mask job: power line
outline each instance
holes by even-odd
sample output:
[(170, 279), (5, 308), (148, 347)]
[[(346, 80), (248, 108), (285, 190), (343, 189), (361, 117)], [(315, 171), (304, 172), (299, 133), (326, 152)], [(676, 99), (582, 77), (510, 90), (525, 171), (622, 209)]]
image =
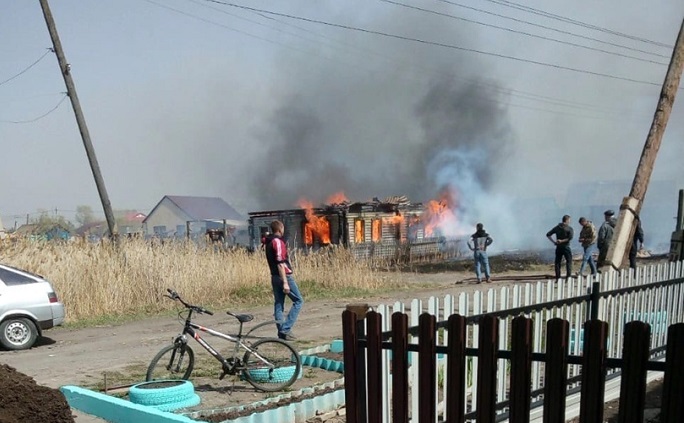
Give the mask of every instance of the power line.
[[(641, 53), (663, 58), (669, 58), (669, 56), (620, 44), (602, 40), (592, 37), (545, 25), (493, 12), (477, 8), (452, 1), (448, 0), (434, 0), (448, 4), (482, 13), (516, 22), (521, 23), (551, 31), (595, 42)], [(495, 1), (495, 3), (500, 4)]]
[(25, 73), (42, 60), (48, 54), (55, 51), (51, 48), (48, 48), (46, 52), (35, 61), (28, 66), (17, 74), (1, 82), (0, 81), (0, 85), (4, 85), (5, 83), (9, 82)]
[(68, 96), (65, 92), (63, 96), (60, 100), (54, 107), (44, 114), (32, 119), (28, 120), (20, 121), (0, 120), (0, 123), (24, 124), (35, 122), (47, 116), (56, 110), (64, 101)]
[(209, 2), (221, 4), (232, 7), (255, 11), (272, 15), (319, 24), (354, 31), (371, 34), (429, 45), (474, 53), (521, 62), (579, 73), (636, 83), (657, 86), (661, 86), (661, 84), (653, 82), (624, 77), (560, 65), (496, 53), (449, 44), (431, 41), (373, 30), (361, 28), (349, 25), (340, 24), (288, 14), (275, 12), (217, 0), (204, 0)]
[[(433, 73), (438, 74), (490, 89), (497, 93), (519, 98), (571, 109), (584, 110), (591, 109), (595, 112), (611, 115), (619, 114), (623, 116), (631, 113), (628, 111), (609, 110), (592, 104), (576, 102), (519, 90), (501, 87), (497, 84), (488, 84), (484, 81), (465, 78), (443, 72), (424, 66), (417, 66)], [(358, 51), (373, 55), (395, 63), (405, 63), (397, 59), (383, 55), (371, 50), (361, 49), (353, 45), (344, 43), (327, 36), (259, 12), (249, 11), (256, 15), (268, 20), (280, 23), (329, 40)], [(479, 96), (486, 101), (493, 101), (509, 107), (543, 111), (551, 113), (561, 114), (562, 112), (547, 109), (533, 108), (529, 106), (494, 100)], [(210, 9), (275, 30), (281, 31), (271, 26), (265, 25), (213, 7), (205, 5)], [(172, 8), (170, 9), (186, 16), (219, 26), (223, 25)], [(156, 3), (151, 0), (145, 0), (149, 3), (168, 9), (168, 7)], [(589, 117), (585, 115), (577, 115), (570, 113), (570, 115), (580, 117)], [(193, 3), (200, 4), (197, 0), (187, 0)], [(408, 63), (412, 67), (416, 67), (416, 63)], [(298, 51), (309, 54), (309, 52), (297, 49)], [(308, 41), (315, 41), (308, 38), (302, 38)], [(316, 55), (323, 58), (328, 59), (327, 57)]]
[(530, 37), (558, 43), (584, 49), (612, 55), (650, 63), (667, 66), (667, 63), (651, 60), (629, 55), (597, 48), (566, 41), (522, 31), (515, 30), (511, 28), (499, 26), (454, 15), (433, 10), (419, 7), (391, 0), (379, 0), (379, 1), (394, 5), (427, 13), (445, 17), (470, 23), (514, 33)]
[(548, 12), (506, 0), (485, 0), (492, 3), (538, 15), (591, 29), (602, 32), (630, 39), (637, 41), (662, 47), (672, 49), (673, 45), (667, 44), (628, 34), (623, 33), (606, 28), (584, 22)]

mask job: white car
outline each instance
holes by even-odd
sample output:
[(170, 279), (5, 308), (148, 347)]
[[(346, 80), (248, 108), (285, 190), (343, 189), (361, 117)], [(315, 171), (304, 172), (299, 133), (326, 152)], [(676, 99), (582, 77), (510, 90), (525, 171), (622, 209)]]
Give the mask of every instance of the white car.
[(64, 306), (59, 300), (51, 284), (41, 276), (6, 265), (0, 264), (0, 346), (10, 350), (19, 350), (31, 348), (42, 334), (42, 331), (60, 325), (64, 322), (65, 314)]

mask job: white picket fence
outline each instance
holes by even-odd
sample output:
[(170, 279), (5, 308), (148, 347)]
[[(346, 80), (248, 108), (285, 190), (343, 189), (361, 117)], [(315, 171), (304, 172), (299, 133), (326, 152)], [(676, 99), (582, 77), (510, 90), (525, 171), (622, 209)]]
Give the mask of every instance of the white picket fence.
[[(593, 280), (581, 277), (558, 282), (551, 280), (483, 290), (472, 293), (461, 293), (457, 296), (431, 297), (426, 301), (415, 299), (408, 303), (396, 302), (391, 305), (379, 305), (376, 310), (382, 315), (382, 332), (391, 331), (391, 315), (396, 311), (409, 314), (409, 326), (418, 326), (419, 315), (426, 312), (436, 316), (437, 322), (447, 320), (450, 315), (457, 313), (464, 316), (471, 316), (500, 311), (586, 295), (590, 292)], [(608, 357), (621, 357), (624, 325), (631, 320), (640, 320), (650, 323), (652, 327), (652, 349), (665, 345), (667, 326), (684, 321), (684, 285), (676, 284), (601, 299), (598, 318), (609, 323)], [(583, 341), (582, 323), (588, 319), (588, 303), (582, 302), (525, 314), (534, 321), (534, 352), (545, 352), (544, 339), (542, 335), (547, 321), (553, 318), (562, 318), (571, 322), (570, 337), (570, 355), (580, 355)], [(680, 278), (684, 277), (684, 262), (673, 262), (637, 268), (636, 271), (611, 271), (598, 276), (602, 292)], [(477, 357), (467, 357), (466, 393), (467, 412), (473, 411), (477, 400)], [(390, 421), (391, 376), (390, 369), (390, 351), (383, 351), (383, 416), (385, 423)], [(443, 405), (446, 400), (446, 357), (437, 357), (437, 421), (444, 409)], [(508, 400), (508, 386), (510, 367), (508, 360), (502, 359), (498, 361), (497, 388), (497, 402)], [(499, 329), (500, 350), (511, 350), (511, 327), (512, 317), (501, 319)], [(544, 363), (532, 362), (533, 391), (543, 387)], [(467, 336), (467, 347), (478, 348), (478, 325), (470, 325)], [(418, 365), (409, 365), (409, 386), (418, 387)], [(410, 410), (418, 410), (418, 389), (410, 389)], [(437, 345), (446, 345), (448, 338), (447, 329), (440, 329), (437, 338)], [(569, 378), (579, 374), (579, 365), (568, 366)], [(409, 352), (409, 363), (418, 364), (418, 353)], [(417, 337), (410, 337), (409, 343), (417, 343)]]

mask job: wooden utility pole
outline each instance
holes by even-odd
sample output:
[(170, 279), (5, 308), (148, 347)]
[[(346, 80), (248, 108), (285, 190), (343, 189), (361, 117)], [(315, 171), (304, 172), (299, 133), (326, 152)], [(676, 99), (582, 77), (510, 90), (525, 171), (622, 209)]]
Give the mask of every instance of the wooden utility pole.
[(654, 116), (635, 175), (629, 196), (624, 198), (622, 202), (615, 231), (606, 258), (606, 267), (611, 266), (616, 269), (620, 268), (625, 256), (631, 247), (635, 228), (634, 222), (636, 217), (640, 212), (653, 169), (656, 158), (678, 89), (684, 65), (684, 19), (679, 32)]
[(67, 63), (51, 12), (47, 0), (40, 0), (40, 3), (58, 61), (60, 68), (75, 115), (76, 119), (97, 188), (102, 204), (107, 222), (111, 238), (115, 240), (118, 238), (118, 230), (104, 182), (91, 140), (90, 136), (81, 108), (73, 80), (70, 73), (70, 65)]

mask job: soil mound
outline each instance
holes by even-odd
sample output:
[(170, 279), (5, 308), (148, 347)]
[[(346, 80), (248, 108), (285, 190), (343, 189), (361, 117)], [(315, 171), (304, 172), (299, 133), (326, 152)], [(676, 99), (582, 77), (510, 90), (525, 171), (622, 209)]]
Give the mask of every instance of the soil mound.
[(48, 422), (53, 423), (75, 423), (71, 410), (63, 394), (58, 390), (38, 385), (34, 379), (5, 364), (0, 364), (0, 423)]

